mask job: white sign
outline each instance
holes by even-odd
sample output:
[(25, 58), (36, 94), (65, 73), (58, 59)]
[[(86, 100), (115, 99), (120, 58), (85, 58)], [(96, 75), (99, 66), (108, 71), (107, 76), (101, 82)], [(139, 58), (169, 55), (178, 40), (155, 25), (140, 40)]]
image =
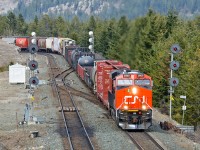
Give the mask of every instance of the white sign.
[(181, 94), (180, 98), (186, 99), (186, 96), (182, 95)]
[(182, 110), (186, 110), (186, 106), (184, 104), (182, 107)]

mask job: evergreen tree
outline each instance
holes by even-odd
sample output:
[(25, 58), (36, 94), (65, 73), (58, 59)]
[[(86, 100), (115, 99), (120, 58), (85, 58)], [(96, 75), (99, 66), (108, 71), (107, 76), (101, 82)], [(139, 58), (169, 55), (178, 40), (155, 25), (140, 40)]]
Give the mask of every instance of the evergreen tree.
[(18, 35), (25, 35), (27, 31), (27, 27), (28, 28), (26, 23), (25, 22), (23, 17), (22, 14), (19, 14), (17, 18), (17, 20), (16, 31)]
[(166, 25), (167, 31), (165, 35), (167, 39), (169, 36), (172, 32), (173, 28), (177, 25), (178, 17), (178, 13), (176, 11), (170, 10), (168, 13), (167, 17), (167, 21)]
[(118, 24), (119, 29), (120, 31), (119, 30), (120, 35), (122, 35), (128, 32), (129, 28), (128, 23), (126, 16), (122, 16), (119, 21)]
[[(40, 20), (38, 23), (38, 27), (37, 28), (36, 24), (32, 24), (34, 25), (32, 26), (36, 28), (37, 32), (35, 33), (38, 33), (38, 36), (42, 36), (49, 37), (55, 36), (53, 34), (53, 29), (52, 31), (53, 27), (53, 23), (52, 20), (48, 15), (44, 15)], [(38, 31), (37, 29), (38, 28)]]
[(8, 26), (7, 31), (9, 35), (14, 35), (16, 30), (16, 25), (17, 23), (15, 14), (13, 12), (9, 12), (7, 16), (7, 22)]
[(7, 22), (7, 17), (5, 16), (0, 16), (0, 35), (8, 35), (7, 31), (6, 33), (7, 29), (6, 31), (8, 25)]

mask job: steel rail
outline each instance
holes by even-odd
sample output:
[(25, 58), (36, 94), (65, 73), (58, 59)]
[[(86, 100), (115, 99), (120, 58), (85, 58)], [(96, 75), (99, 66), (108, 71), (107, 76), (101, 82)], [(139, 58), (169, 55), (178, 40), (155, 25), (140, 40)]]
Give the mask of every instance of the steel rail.
[[(149, 147), (147, 148), (141, 144), (134, 138), (132, 134), (127, 131), (126, 130), (126, 134), (130, 137), (131, 141), (135, 144), (138, 149), (141, 150), (149, 149)], [(151, 136), (150, 136), (146, 131), (142, 132), (149, 140), (150, 141), (155, 145), (154, 149), (155, 147), (158, 148), (160, 150), (164, 150), (164, 148)]]
[(139, 150), (144, 150), (142, 146), (137, 142), (138, 141), (134, 139), (131, 134), (127, 131), (126, 130), (126, 134), (130, 137), (131, 140), (136, 146)]
[[(55, 76), (53, 76), (53, 84), (56, 90), (57, 95), (61, 109), (62, 116), (64, 120), (65, 124), (65, 127), (68, 138), (68, 141), (70, 145), (70, 149), (73, 150), (74, 148), (72, 141), (70, 137), (69, 131), (66, 119), (63, 108), (62, 102), (60, 96), (60, 91), (59, 93), (58, 88), (56, 82), (56, 78), (57, 78), (64, 73), (67, 71), (68, 71), (72, 68), (70, 66), (70, 68), (66, 70)], [(92, 143), (85, 127), (83, 121), (79, 112), (72, 96), (69, 90), (69, 88), (64, 81), (65, 77), (69, 74), (66, 74), (66, 75), (62, 77), (62, 75), (61, 77), (62, 81), (70, 96), (71, 101), (74, 106), (78, 117), (81, 123), (81, 125), (87, 138), (87, 139), (92, 150), (94, 150), (94, 147)], [(48, 55), (52, 57), (50, 58), (53, 58), (54, 63), (56, 64), (55, 58), (51, 55)], [(51, 65), (52, 65), (50, 62), (50, 68), (52, 68)], [(70, 73), (73, 72), (72, 70)], [(51, 70), (52, 72), (52, 69)]]
[(144, 132), (149, 138), (160, 150), (164, 150), (164, 149), (152, 136), (147, 133), (149, 132)]
[[(85, 133), (88, 140), (92, 149), (93, 150), (94, 150), (94, 147), (91, 141), (89, 136), (85, 127), (82, 119), (78, 109), (77, 108), (77, 107), (71, 94), (69, 90), (68, 91), (68, 92), (70, 96), (72, 102), (75, 108), (75, 109), (80, 121)], [(68, 88), (67, 84), (66, 86), (64, 82), (65, 87), (68, 89)]]
[[(64, 122), (65, 128), (67, 135), (68, 140), (70, 147), (71, 150), (75, 149), (73, 147), (73, 146), (70, 136), (68, 128), (67, 123), (63, 109), (61, 100), (58, 90), (56, 83), (55, 77), (53, 75), (53, 83), (54, 87), (56, 90), (56, 92), (61, 109), (62, 107), (61, 111)], [(53, 58), (52, 55), (48, 54), (44, 54), (49, 58), (48, 56), (51, 56)], [(49, 62), (50, 66), (51, 72), (53, 72), (51, 68), (52, 64), (50, 63)], [(56, 59), (52, 59), (54, 60), (54, 63), (56, 63), (55, 60)]]

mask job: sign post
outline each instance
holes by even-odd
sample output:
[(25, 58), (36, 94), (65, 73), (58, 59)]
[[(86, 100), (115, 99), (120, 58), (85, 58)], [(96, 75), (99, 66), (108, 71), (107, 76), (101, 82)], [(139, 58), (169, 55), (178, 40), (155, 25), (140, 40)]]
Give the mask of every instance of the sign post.
[(185, 106), (186, 100), (186, 96), (185, 95), (181, 95), (180, 98), (184, 99), (184, 105), (182, 107), (183, 112), (182, 121), (182, 126), (184, 122), (184, 112), (186, 109), (186, 104)]

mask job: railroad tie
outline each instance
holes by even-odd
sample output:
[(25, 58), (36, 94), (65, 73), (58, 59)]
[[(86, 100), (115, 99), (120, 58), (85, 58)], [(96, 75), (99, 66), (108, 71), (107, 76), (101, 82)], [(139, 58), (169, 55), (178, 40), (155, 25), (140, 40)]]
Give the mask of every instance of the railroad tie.
[[(63, 106), (65, 107), (58, 107), (59, 112), (61, 112), (63, 108), (63, 113), (64, 112), (75, 112), (76, 111), (76, 108), (74, 107), (67, 107)], [(78, 108), (77, 108), (78, 111), (80, 109)]]

